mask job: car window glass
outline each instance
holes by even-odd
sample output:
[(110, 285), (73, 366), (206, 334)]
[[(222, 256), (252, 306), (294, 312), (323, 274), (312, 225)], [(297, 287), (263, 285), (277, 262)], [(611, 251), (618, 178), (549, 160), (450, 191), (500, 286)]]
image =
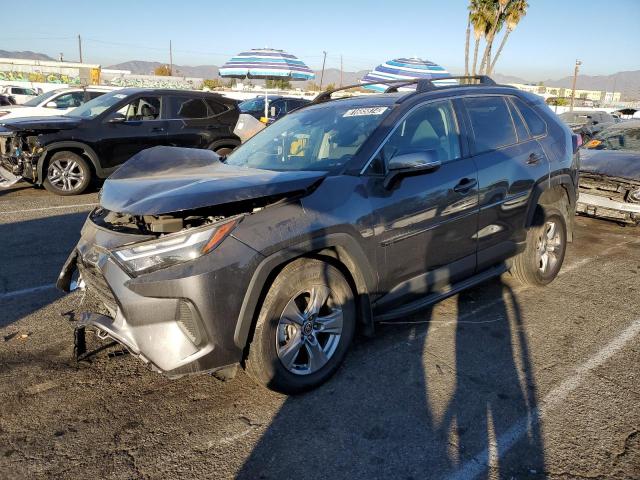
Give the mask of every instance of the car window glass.
[(87, 93), (90, 100), (92, 100), (104, 94), (105, 92), (92, 91), (88, 91)]
[(53, 100), (56, 105), (55, 109), (56, 108), (63, 109), (70, 108), (74, 108), (82, 105), (83, 101), (84, 94), (80, 91), (81, 92), (75, 92), (63, 94), (59, 96)]
[(226, 111), (227, 107), (223, 104), (214, 100), (210, 99), (207, 99), (207, 103), (209, 107), (209, 109), (212, 115), (218, 115)]
[(523, 142), (530, 138), (529, 132), (528, 132), (526, 127), (520, 115), (517, 110), (511, 102), (512, 101), (507, 101), (509, 108), (516, 130), (519, 142)]
[(487, 97), (469, 98), (464, 101), (470, 118), (473, 131), (476, 150), (477, 153), (496, 149), (516, 143), (516, 134), (513, 123), (504, 98), (497, 96)]
[(160, 99), (157, 97), (141, 97), (126, 105), (117, 111), (119, 113), (125, 116), (126, 121), (149, 121), (158, 119), (160, 114)]
[(191, 119), (206, 118), (209, 116), (207, 104), (200, 98), (174, 97), (170, 97), (171, 107), (170, 109), (169, 118), (176, 119)]
[(529, 130), (533, 136), (537, 137), (546, 134), (546, 124), (538, 114), (529, 106), (524, 102), (517, 98), (513, 98), (512, 100), (522, 115), (527, 125)]
[(634, 129), (624, 129), (615, 128), (611, 129), (605, 130), (595, 137), (600, 141), (603, 149), (610, 150), (640, 151), (640, 128)]
[(372, 164), (373, 173), (383, 165), (387, 165), (390, 160), (399, 155), (421, 152), (431, 151), (436, 154), (439, 161), (444, 162), (460, 158), (460, 143), (458, 129), (450, 101), (441, 101), (427, 104), (419, 107), (398, 124), (395, 129), (378, 154), (378, 160)]

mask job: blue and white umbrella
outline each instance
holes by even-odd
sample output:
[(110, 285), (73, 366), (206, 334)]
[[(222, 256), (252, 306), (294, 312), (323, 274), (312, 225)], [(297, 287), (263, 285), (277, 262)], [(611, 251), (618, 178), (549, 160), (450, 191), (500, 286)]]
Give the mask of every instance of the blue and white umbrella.
[[(457, 84), (456, 80), (446, 80), (446, 78), (451, 76), (445, 68), (430, 61), (417, 58), (399, 58), (391, 60), (379, 65), (360, 80), (360, 83), (367, 83), (379, 81), (407, 80), (422, 79), (444, 79), (433, 82), (439, 85)], [(378, 84), (365, 86), (365, 88), (381, 92), (383, 92), (392, 85)], [(401, 88), (398, 90), (414, 90), (416, 85)]]
[[(305, 64), (295, 56), (280, 50), (264, 48), (265, 49), (253, 49), (234, 56), (219, 69), (219, 75), (223, 77), (261, 79), (280, 80), (303, 81), (315, 78), (314, 72)], [(265, 117), (268, 117), (268, 94), (265, 88)]]
[(314, 72), (303, 62), (293, 55), (280, 50), (270, 49), (253, 49), (239, 54), (233, 57), (220, 68), (219, 74), (223, 77), (263, 79), (308, 80), (315, 78)]

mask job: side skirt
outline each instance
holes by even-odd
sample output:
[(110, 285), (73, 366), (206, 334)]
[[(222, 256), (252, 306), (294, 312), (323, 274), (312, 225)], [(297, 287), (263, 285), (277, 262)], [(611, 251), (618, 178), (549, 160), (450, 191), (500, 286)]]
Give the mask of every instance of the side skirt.
[(508, 266), (504, 264), (500, 264), (476, 274), (466, 279), (452, 285), (448, 285), (437, 291), (429, 294), (424, 297), (386, 312), (379, 314), (374, 314), (374, 322), (397, 320), (402, 319), (427, 307), (467, 289), (496, 277), (508, 271)]

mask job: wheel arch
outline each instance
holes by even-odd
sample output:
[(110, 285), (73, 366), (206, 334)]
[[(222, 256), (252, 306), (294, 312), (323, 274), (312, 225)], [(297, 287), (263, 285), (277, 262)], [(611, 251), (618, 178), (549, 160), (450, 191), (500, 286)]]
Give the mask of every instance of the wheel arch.
[(37, 167), (37, 171), (38, 177), (37, 184), (40, 185), (44, 182), (44, 171), (51, 157), (56, 153), (63, 151), (69, 151), (82, 156), (89, 161), (90, 165), (93, 169), (93, 171), (98, 177), (103, 178), (106, 176), (104, 170), (101, 168), (98, 156), (92, 148), (82, 142), (68, 141), (63, 142), (58, 142), (47, 145), (43, 153), (38, 160)]
[(573, 242), (573, 228), (577, 195), (571, 175), (565, 174), (560, 174), (538, 183), (533, 190), (532, 198), (528, 208), (526, 219), (525, 227), (528, 228), (532, 226), (535, 220), (536, 209), (540, 206), (554, 206), (560, 210), (564, 215), (567, 228), (567, 241)]
[(369, 335), (373, 333), (373, 315), (370, 294), (375, 288), (376, 278), (366, 256), (357, 242), (349, 234), (329, 234), (321, 239), (314, 239), (280, 251), (265, 258), (257, 267), (247, 289), (240, 311), (234, 334), (234, 344), (245, 351), (242, 359), (246, 358), (262, 303), (273, 281), (286, 265), (299, 258), (311, 258), (320, 259), (329, 263), (341, 271), (353, 289), (356, 302), (358, 321), (359, 326), (365, 334)]

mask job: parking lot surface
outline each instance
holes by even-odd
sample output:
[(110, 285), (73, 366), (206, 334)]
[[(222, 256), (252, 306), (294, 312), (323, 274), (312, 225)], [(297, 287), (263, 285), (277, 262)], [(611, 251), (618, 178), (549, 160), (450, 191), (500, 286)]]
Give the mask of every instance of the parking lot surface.
[(225, 384), (205, 375), (170, 380), (151, 372), (116, 345), (101, 351), (89, 362), (76, 363), (73, 357), (73, 311), (82, 301), (81, 294), (62, 295), (51, 286), (76, 239), (87, 212), (97, 201), (97, 193), (65, 198), (18, 185), (0, 196), (0, 478), (245, 478), (249, 479), (320, 478), (640, 478), (640, 230), (591, 219), (576, 218), (576, 239), (570, 247), (560, 277), (545, 289), (522, 288), (506, 275), (443, 302), (400, 323), (379, 325), (374, 339), (359, 338), (337, 375), (323, 387), (304, 396), (286, 397), (260, 388), (242, 373)]

